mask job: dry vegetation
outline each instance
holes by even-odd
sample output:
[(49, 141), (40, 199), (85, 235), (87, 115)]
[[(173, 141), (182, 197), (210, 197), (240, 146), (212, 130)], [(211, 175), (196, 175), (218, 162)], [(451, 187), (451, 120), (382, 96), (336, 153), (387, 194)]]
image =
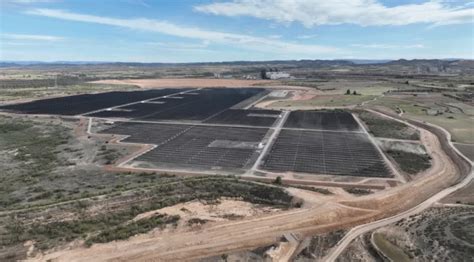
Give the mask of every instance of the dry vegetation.
[(376, 137), (389, 138), (399, 139), (414, 140), (419, 140), (419, 132), (415, 129), (402, 123), (380, 116), (368, 111), (357, 111), (358, 117), (365, 123), (368, 128), (369, 132)]
[(103, 141), (85, 137), (76, 137), (74, 131), (77, 121), (65, 121), (55, 118), (37, 118), (0, 116), (1, 171), (0, 204), (0, 240), (2, 248), (0, 260), (25, 258), (27, 249), (22, 244), (32, 239), (36, 250), (43, 250), (63, 245), (76, 240), (83, 240), (87, 246), (95, 243), (123, 239), (161, 227), (178, 223), (179, 215), (156, 214), (146, 218), (131, 222), (133, 218), (142, 213), (197, 199), (213, 202), (218, 201), (222, 197), (229, 197), (252, 203), (289, 208), (292, 204), (292, 197), (279, 188), (240, 181), (236, 178), (218, 177), (199, 177), (186, 179), (165, 175), (103, 172), (95, 163), (108, 163), (121, 155), (120, 151), (111, 148)]

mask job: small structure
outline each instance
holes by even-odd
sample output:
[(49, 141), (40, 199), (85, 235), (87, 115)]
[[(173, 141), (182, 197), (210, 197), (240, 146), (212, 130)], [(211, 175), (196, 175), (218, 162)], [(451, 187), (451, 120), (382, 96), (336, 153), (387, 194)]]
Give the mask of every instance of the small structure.
[(266, 78), (269, 79), (274, 80), (279, 79), (290, 78), (290, 74), (289, 73), (281, 72), (266, 72)]

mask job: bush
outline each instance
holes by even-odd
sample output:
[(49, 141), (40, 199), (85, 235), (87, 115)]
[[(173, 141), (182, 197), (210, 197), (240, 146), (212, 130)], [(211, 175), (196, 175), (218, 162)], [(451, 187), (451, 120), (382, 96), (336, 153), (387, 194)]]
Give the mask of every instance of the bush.
[(282, 180), (281, 176), (277, 176), (274, 181), (274, 184), (278, 185), (282, 185)]

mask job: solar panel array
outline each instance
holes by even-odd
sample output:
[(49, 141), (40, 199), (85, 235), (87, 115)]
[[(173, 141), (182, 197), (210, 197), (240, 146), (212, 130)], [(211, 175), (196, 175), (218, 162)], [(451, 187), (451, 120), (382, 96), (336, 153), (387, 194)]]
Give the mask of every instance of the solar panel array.
[(227, 89), (203, 89), (164, 98), (155, 99), (147, 103), (142, 103), (121, 107), (116, 110), (108, 111), (107, 110), (91, 114), (91, 116), (102, 117), (109, 117), (128, 118), (144, 120), (179, 120), (202, 121), (212, 117), (226, 110), (230, 107), (243, 101), (259, 93), (264, 91), (264, 89), (253, 88)]
[(289, 128), (313, 129), (320, 130), (327, 130), (350, 131), (356, 131), (360, 128), (358, 124), (350, 113), (345, 111), (326, 111), (321, 110), (317, 111), (292, 111), (289, 116), (284, 126), (284, 127)]
[[(116, 134), (131, 135), (125, 141), (140, 143), (156, 144), (157, 148), (135, 159), (151, 163), (161, 168), (187, 168), (239, 170), (249, 168), (257, 157), (257, 145), (261, 143), (268, 130), (280, 117), (280, 111), (255, 109), (245, 110), (236, 108), (243, 103), (247, 103), (266, 90), (258, 88), (242, 88), (238, 89), (218, 88), (207, 89), (164, 89), (130, 92), (114, 92), (47, 99), (21, 104), (2, 106), (1, 109), (24, 113), (70, 115), (83, 114), (94, 111), (90, 116), (110, 118), (126, 118), (135, 120), (158, 121), (166, 120), (177, 121), (192, 121), (179, 124), (163, 124), (120, 122), (104, 132)], [(323, 174), (376, 177), (386, 177), (391, 175), (387, 169), (381, 156), (350, 112), (337, 110), (295, 111), (290, 113), (280, 133), (274, 142), (262, 165), (263, 169), (280, 172), (288, 171)]]
[[(269, 129), (263, 128), (249, 128), (214, 126), (178, 125), (138, 123), (119, 123), (118, 125), (104, 131), (104, 133), (127, 134), (132, 135), (124, 141), (129, 142), (147, 143), (156, 144), (156, 148), (137, 158), (138, 161), (145, 161), (164, 169), (169, 168), (177, 169), (186, 168), (193, 168), (211, 170), (238, 170), (247, 168), (252, 165), (255, 159), (256, 148)], [(220, 144), (233, 141), (246, 143), (246, 146), (238, 147), (231, 143), (231, 146), (211, 146), (216, 141), (224, 141)], [(255, 146), (249, 147), (249, 144)]]
[(375, 177), (385, 177), (390, 176), (384, 162), (375, 147), (364, 133), (348, 132), (316, 131), (282, 129), (263, 164), (263, 168), (267, 170), (282, 172), (288, 171), (321, 174)]
[(275, 120), (279, 118), (281, 112), (274, 110), (251, 110), (233, 109), (229, 109), (205, 121), (206, 123), (225, 124), (241, 125), (260, 126), (271, 127), (275, 122)]
[(187, 90), (185, 89), (158, 89), (156, 90), (135, 91), (127, 92), (110, 92), (95, 94), (90, 94), (78, 95), (54, 98), (38, 100), (25, 103), (1, 106), (0, 109), (18, 113), (33, 114), (73, 115), (82, 114), (104, 108), (116, 106), (167, 95)]

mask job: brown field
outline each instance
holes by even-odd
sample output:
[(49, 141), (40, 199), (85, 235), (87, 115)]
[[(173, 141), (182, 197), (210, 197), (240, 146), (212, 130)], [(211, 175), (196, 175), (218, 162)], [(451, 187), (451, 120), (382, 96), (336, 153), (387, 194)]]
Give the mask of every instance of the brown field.
[(178, 79), (169, 78), (165, 79), (138, 79), (116, 80), (101, 80), (92, 82), (92, 83), (113, 84), (128, 84), (135, 85), (139, 86), (143, 88), (147, 88), (186, 87), (193, 87), (197, 88), (206, 87), (245, 87), (259, 85), (271, 85), (279, 82), (276, 81), (260, 80), (250, 80), (228, 79), (214, 79), (192, 78), (182, 78)]

